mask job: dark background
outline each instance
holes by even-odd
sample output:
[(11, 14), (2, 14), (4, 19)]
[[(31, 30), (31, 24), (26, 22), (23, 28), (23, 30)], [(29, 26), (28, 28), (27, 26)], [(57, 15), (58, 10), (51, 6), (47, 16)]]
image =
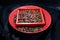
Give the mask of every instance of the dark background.
[[(60, 0), (0, 0), (0, 40), (60, 40), (60, 24), (59, 26), (60, 22)], [(20, 6), (24, 6), (25, 5), (35, 5), (41, 7), (45, 9), (49, 12), (50, 12), (50, 13), (52, 17), (52, 23), (48, 29), (41, 33), (36, 34), (32, 35), (20, 33), (15, 30), (12, 28), (11, 27), (8, 21), (8, 17), (10, 12), (16, 8)]]
[(59, 5), (60, 1), (60, 0), (44, 0), (46, 1), (42, 0), (0, 0), (0, 5), (6, 6), (14, 4), (25, 4), (30, 3), (34, 3), (39, 5), (40, 4), (47, 5), (45, 6), (49, 5), (53, 5), (51, 6), (58, 5)]

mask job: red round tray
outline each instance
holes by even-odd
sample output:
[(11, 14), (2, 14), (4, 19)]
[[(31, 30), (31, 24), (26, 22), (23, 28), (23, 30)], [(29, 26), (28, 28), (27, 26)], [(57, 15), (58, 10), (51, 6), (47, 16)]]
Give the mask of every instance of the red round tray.
[[(51, 22), (51, 20), (52, 20), (50, 15), (49, 12), (48, 12), (44, 9), (40, 7), (34, 6), (30, 6), (32, 5), (28, 6), (22, 6), (15, 9), (10, 13), (9, 18), (9, 22), (12, 27), (16, 30), (20, 32), (22, 31), (18, 30), (17, 26), (26, 26), (30, 27), (35, 26), (33, 27), (38, 26), (43, 26), (40, 30), (39, 32), (41, 32), (45, 30), (50, 26)], [(20, 23), (18, 22), (19, 10), (34, 10), (32, 12), (35, 10), (39, 10), (40, 11), (41, 19), (43, 21), (39, 22), (27, 23)], [(17, 19), (15, 20), (17, 20), (15, 24), (14, 20), (14, 16), (17, 15)], [(28, 33), (37, 33), (35, 32), (25, 32)], [(33, 16), (33, 13), (32, 14)]]

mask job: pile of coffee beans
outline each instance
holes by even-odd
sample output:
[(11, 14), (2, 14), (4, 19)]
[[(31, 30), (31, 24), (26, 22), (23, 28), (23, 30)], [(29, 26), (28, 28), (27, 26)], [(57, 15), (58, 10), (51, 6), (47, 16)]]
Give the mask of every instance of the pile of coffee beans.
[(41, 22), (42, 20), (41, 19), (40, 10), (19, 10), (18, 17), (18, 23), (32, 23)]
[(39, 32), (42, 27), (18, 27), (18, 29), (22, 32), (26, 32), (24, 33), (28, 32), (26, 33), (31, 32)]
[[(20, 12), (18, 14), (18, 23), (32, 23), (41, 22), (42, 20), (41, 19), (40, 10), (20, 10)], [(18, 31), (19, 30), (22, 32), (26, 32), (24, 33), (29, 32), (39, 32), (42, 27), (27, 27), (23, 26), (25, 27), (18, 27)], [(16, 23), (17, 15), (15, 15), (14, 20), (15, 24)]]

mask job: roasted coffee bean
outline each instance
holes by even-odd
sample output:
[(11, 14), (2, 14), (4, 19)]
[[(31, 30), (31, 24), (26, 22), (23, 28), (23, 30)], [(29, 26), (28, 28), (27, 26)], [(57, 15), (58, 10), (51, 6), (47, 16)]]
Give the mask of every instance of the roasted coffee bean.
[(21, 29), (21, 32), (26, 32), (24, 33), (29, 32), (39, 32), (42, 27), (19, 27), (18, 27), (20, 31)]
[(16, 24), (17, 15), (15, 13), (14, 17), (14, 21)]
[(24, 23), (24, 21), (22, 20), (18, 20), (18, 23)]

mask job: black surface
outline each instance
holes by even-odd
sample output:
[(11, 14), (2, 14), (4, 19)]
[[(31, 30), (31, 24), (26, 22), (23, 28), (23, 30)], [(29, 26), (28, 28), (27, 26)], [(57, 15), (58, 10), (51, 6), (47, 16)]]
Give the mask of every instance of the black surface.
[[(19, 1), (15, 0), (13, 0), (7, 1), (9, 0), (5, 1), (7, 0), (1, 0), (0, 3), (0, 40), (60, 40), (60, 24), (59, 26), (60, 22), (60, 5), (59, 0), (55, 0), (57, 1), (53, 0), (53, 1), (51, 0), (47, 1), (49, 0), (44, 1), (44, 0), (37, 1), (39, 0), (32, 0), (34, 1), (30, 0), (31, 1), (27, 0), (17, 0)], [(13, 29), (10, 25), (8, 21), (8, 17), (10, 12), (16, 8), (16, 7), (23, 6), (24, 5), (36, 5), (45, 9), (49, 12), (50, 12), (51, 15), (53, 20), (52, 19), (52, 23), (48, 29), (41, 33), (35, 34), (36, 35), (31, 35), (20, 33)]]

